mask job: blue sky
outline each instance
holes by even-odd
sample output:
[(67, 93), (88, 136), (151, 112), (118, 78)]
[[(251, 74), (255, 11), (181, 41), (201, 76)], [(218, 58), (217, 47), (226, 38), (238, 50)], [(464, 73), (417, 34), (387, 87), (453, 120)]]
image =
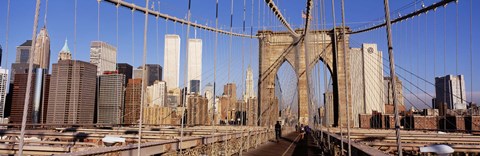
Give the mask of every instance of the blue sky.
[[(460, 0), (458, 6), (459, 10), (458, 21), (458, 61), (456, 61), (456, 5), (452, 3), (443, 8), (393, 26), (393, 38), (396, 63), (433, 83), (435, 66), (435, 76), (457, 73), (465, 75), (466, 87), (468, 94), (471, 90), (470, 53), (470, 34), (473, 34), (473, 67), (478, 67), (479, 52), (480, 30), (469, 31), (470, 0)], [(144, 14), (134, 12), (134, 40), (132, 46), (132, 12), (124, 8), (118, 8), (118, 41), (117, 43), (116, 15), (117, 11), (115, 6), (106, 2), (100, 2), (100, 39), (118, 47), (118, 62), (126, 62), (138, 67), (142, 63)], [(219, 35), (218, 39), (217, 72), (217, 93), (223, 92), (222, 85), (228, 81), (237, 83), (239, 94), (243, 89), (242, 64), (246, 70), (250, 62), (254, 71), (254, 75), (258, 75), (258, 40), (233, 37), (232, 45), (230, 49), (230, 36)], [(48, 0), (48, 7), (47, 26), (51, 40), (51, 63), (57, 62), (58, 51), (62, 48), (65, 38), (68, 38), (70, 50), (74, 51), (74, 0)], [(35, 4), (35, 0), (11, 0), (10, 25), (8, 45), (8, 52), (4, 52), (2, 66), (8, 61), (9, 66), (14, 61), (15, 53), (15, 48), (26, 40), (31, 39)], [(183, 85), (186, 31), (187, 27), (160, 19), (157, 24), (156, 17), (149, 17), (148, 32), (148, 54), (147, 63), (155, 63), (163, 66), (164, 34), (179, 34), (182, 42), (181, 53), (181, 64), (180, 85)], [(91, 41), (97, 40), (97, 0), (78, 0), (76, 50), (74, 54), (75, 59), (89, 61), (89, 45)], [(355, 28), (365, 25), (371, 25), (371, 21), (383, 21), (383, 0), (345, 0), (347, 27)], [(213, 55), (215, 34), (201, 30), (197, 30), (197, 38), (203, 39), (203, 85), (213, 81)], [(192, 21), (213, 26), (215, 18), (215, 0), (192, 0)], [(254, 32), (259, 29), (257, 23), (267, 28), (280, 31), (284, 29), (265, 7), (264, 1), (254, 0)], [(305, 2), (298, 0), (275, 0), (278, 6), (289, 21), (295, 28), (301, 27), (301, 11), (305, 6)], [(385, 28), (373, 31), (351, 36), (351, 47), (359, 47), (361, 43), (377, 43), (381, 51), (387, 56)], [(181, 18), (186, 16), (188, 0), (160, 0), (160, 12), (169, 14)], [(0, 43), (5, 51), (7, 4), (7, 0), (1, 0), (0, 5)], [(230, 0), (220, 0), (220, 10), (219, 25), (224, 29), (229, 29), (230, 19)], [(243, 6), (243, 0), (234, 0), (234, 19), (233, 26), (235, 32), (242, 32)], [(420, 107), (424, 106), (421, 101), (411, 96), (424, 94), (421, 90), (404, 81), (405, 86), (414, 94), (404, 90), (404, 95)], [(433, 93), (433, 87), (401, 70), (397, 69), (398, 73), (407, 78), (411, 79), (412, 83), (429, 93)], [(325, 6), (327, 29), (332, 27), (331, 1), (327, 0)], [(394, 11), (415, 1), (413, 0), (391, 1), (391, 10)], [(279, 72), (282, 81), (291, 82), (292, 76), (288, 68), (282, 68)], [(480, 82), (473, 81), (474, 102), (480, 103)], [(476, 9), (473, 13), (473, 28), (479, 28), (480, 10)], [(247, 0), (246, 26), (250, 26), (251, 0)], [(336, 0), (335, 8), (337, 19), (336, 23), (341, 23), (340, 1)], [(285, 95), (293, 95), (293, 88), (291, 83), (283, 83)], [(43, 19), (45, 12), (45, 0), (42, 0), (39, 27), (44, 26)], [(403, 15), (414, 10), (416, 6), (409, 6), (399, 12)], [(140, 6), (145, 6), (145, 0), (125, 0)], [(477, 81), (480, 77), (480, 71), (473, 69), (473, 79)], [(424, 0), (424, 4), (429, 5), (439, 0)], [(480, 1), (473, 0), (473, 6), (480, 6)], [(194, 29), (190, 29), (190, 37), (194, 38)], [(445, 63), (446, 67), (444, 72), (444, 48), (446, 52)], [(429, 102), (428, 97), (424, 96), (424, 100)], [(262, 19), (257, 19), (259, 12)], [(443, 46), (445, 37), (447, 45)], [(260, 12), (257, 9), (260, 1)], [(442, 23), (446, 16), (446, 24)], [(416, 7), (420, 8), (421, 1)], [(154, 9), (158, 9), (157, 2)], [(398, 12), (391, 16), (396, 17)], [(232, 56), (228, 57), (231, 50)], [(159, 37), (157, 42), (157, 30)]]

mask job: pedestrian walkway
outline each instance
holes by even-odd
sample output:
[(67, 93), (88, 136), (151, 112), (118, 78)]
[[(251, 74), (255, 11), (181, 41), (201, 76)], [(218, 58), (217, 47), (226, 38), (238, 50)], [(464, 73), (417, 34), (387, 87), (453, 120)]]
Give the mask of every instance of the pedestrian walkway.
[(315, 145), (313, 137), (305, 135), (305, 139), (300, 139), (300, 136), (298, 132), (293, 132), (282, 136), (279, 142), (271, 141), (259, 146), (255, 149), (249, 150), (248, 152), (244, 152), (243, 155), (250, 156), (295, 156), (299, 155), (300, 156), (304, 156), (308, 155), (311, 156), (320, 155), (320, 150)]

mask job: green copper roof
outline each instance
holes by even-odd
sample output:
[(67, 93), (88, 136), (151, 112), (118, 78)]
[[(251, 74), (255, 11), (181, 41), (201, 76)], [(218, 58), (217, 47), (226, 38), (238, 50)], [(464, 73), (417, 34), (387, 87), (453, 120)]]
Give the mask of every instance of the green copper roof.
[(70, 53), (70, 51), (68, 47), (68, 43), (66, 42), (68, 42), (66, 38), (63, 48), (62, 47), (61, 52), (66, 52)]

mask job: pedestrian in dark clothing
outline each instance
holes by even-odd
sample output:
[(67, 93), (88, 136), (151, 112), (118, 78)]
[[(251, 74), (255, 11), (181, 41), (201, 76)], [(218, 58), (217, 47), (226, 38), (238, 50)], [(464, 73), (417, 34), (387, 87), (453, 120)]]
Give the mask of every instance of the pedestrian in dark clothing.
[(276, 140), (278, 143), (281, 136), (281, 126), (279, 121), (277, 121), (277, 124), (276, 122), (275, 126)]
[(305, 128), (303, 124), (301, 124), (300, 127), (300, 136), (301, 138), (299, 139), (303, 139), (304, 137), (305, 131), (304, 127)]

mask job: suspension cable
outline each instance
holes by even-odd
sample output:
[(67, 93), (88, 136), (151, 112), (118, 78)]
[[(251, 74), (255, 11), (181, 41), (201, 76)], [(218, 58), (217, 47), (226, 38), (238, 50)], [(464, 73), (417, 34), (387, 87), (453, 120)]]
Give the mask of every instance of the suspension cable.
[[(32, 77), (32, 70), (28, 70), (27, 87), (25, 95), (24, 106), (23, 112), (22, 123), (20, 138), (19, 149), (19, 155), (23, 155), (23, 151), (24, 143), (25, 137), (24, 139), (28, 111), (28, 107), (30, 100), (30, 96)], [(33, 60), (35, 56), (34, 54), (35, 48), (36, 39), (36, 35), (38, 24), (38, 18), (40, 9), (40, 5), (41, 1), (37, 0), (36, 3), (35, 13), (34, 18), (34, 22), (32, 36), (32, 45), (30, 49), (29, 64), (29, 69), (33, 69)]]
[[(188, 6), (187, 19), (188, 23), (186, 33), (186, 49), (185, 60), (188, 60), (189, 52), (189, 37), (190, 25), (191, 7), (191, 0), (188, 0)], [(186, 90), (185, 88), (185, 93), (181, 93), (185, 95), (182, 97), (184, 98), (183, 105), (184, 111), (182, 112), (181, 127), (180, 148), (180, 153), (182, 153), (182, 147), (181, 147), (183, 140), (185, 121), (185, 117), (187, 97), (187, 89)], [(185, 61), (184, 72), (184, 85), (186, 85), (186, 88), (188, 88), (189, 81), (188, 83), (187, 81), (188, 63), (188, 61)], [(183, 31), (183, 26), (182, 29)]]
[[(134, 119), (130, 121), (132, 124), (135, 122), (137, 117), (139, 117), (139, 114), (134, 111), (136, 111), (137, 108), (139, 108), (135, 106), (137, 102), (136, 100), (135, 102), (136, 93), (137, 91), (136, 86), (136, 82), (132, 81), (132, 89), (131, 89), (133, 93), (132, 95), (131, 106), (133, 110), (133, 112), (135, 112), (132, 116), (131, 119)], [(134, 15), (135, 9), (132, 9), (131, 12), (131, 30), (132, 36), (131, 40), (132, 48), (132, 64), (135, 65), (135, 47), (134, 40), (135, 42), (135, 37), (134, 32), (135, 34), (134, 27)], [(133, 79), (136, 80), (137, 78)]]
[[(142, 80), (140, 106), (139, 124), (138, 131), (139, 131), (138, 142), (137, 155), (141, 155), (141, 146), (142, 134), (143, 114), (143, 106), (145, 102), (145, 100), (144, 96), (147, 83), (146, 78), (147, 73), (146, 68), (147, 68), (146, 65), (147, 45), (147, 40), (148, 20), (148, 9), (145, 13), (144, 32), (143, 37), (144, 35), (143, 42), (144, 40), (143, 47), (143, 54), (142, 73)], [(148, 8), (149, 4), (149, 0), (146, 0), (146, 8)]]
[[(334, 39), (332, 40), (334, 44), (335, 47), (337, 47), (337, 37), (336, 26), (335, 9), (335, 5), (334, 0), (331, 0), (332, 7), (332, 11), (333, 27), (333, 37)], [(338, 120), (339, 124), (340, 130), (341, 141), (343, 142), (343, 126), (342, 119), (340, 119)], [(334, 52), (335, 58), (338, 58), (338, 53), (337, 49), (339, 48), (335, 48)], [(341, 155), (343, 155), (344, 145), (345, 144), (341, 143)], [(340, 115), (336, 115), (339, 117), (340, 118)]]
[(472, 20), (473, 4), (473, 0), (470, 0), (470, 16), (469, 20), (470, 28), (470, 38), (469, 36), (470, 43), (469, 47), (470, 55), (470, 67), (471, 77), (470, 90), (471, 88), (470, 95), (470, 100), (471, 102), (472, 100), (471, 105), (473, 102), (473, 57), (472, 40)]
[[(347, 70), (346, 72), (347, 65), (346, 60), (347, 62), (347, 57), (348, 51), (346, 43), (346, 35), (345, 30), (346, 32), (345, 25), (345, 13), (344, 8), (345, 3), (344, 0), (341, 0), (342, 19), (342, 32), (343, 44), (344, 60), (345, 76), (347, 76)], [(347, 122), (347, 131), (348, 149), (348, 155), (351, 156), (351, 148), (350, 129), (350, 113), (351, 113), (349, 109), (348, 84), (349, 83), (345, 82), (345, 90), (346, 104)], [(345, 79), (345, 80), (349, 79), (351, 75)]]
[[(157, 61), (160, 61), (160, 57), (159, 44), (159, 19), (158, 21), (159, 17), (158, 15), (155, 17), (156, 21), (156, 49)], [(158, 4), (158, 10), (160, 13), (160, 2), (158, 1), (157, 0)], [(152, 2), (152, 9), (155, 5), (155, 2)]]
[(456, 65), (455, 70), (455, 74), (458, 75), (458, 35), (459, 31), (458, 30), (459, 26), (459, 22), (457, 21), (459, 21), (458, 14), (459, 16), (458, 7), (458, 1), (456, 1), (456, 29), (455, 27), (456, 31), (455, 29), (456, 33), (456, 38), (455, 53), (455, 63), (456, 63), (455, 67)]
[[(446, 8), (444, 8), (444, 20), (443, 24), (444, 32), (444, 47), (443, 52), (444, 50), (444, 56), (443, 60), (444, 68), (443, 72), (444, 76), (447, 74), (446, 71), (446, 51), (447, 45), (446, 47), (447, 42), (446, 33), (447, 29), (446, 28), (446, 17), (447, 15)], [(446, 82), (446, 78), (444, 78), (444, 86), (443, 86), (445, 89), (444, 91), (442, 105), (447, 104), (447, 109), (448, 107), (448, 103), (446, 103)], [(443, 119), (444, 117), (444, 130), (446, 130), (446, 110), (444, 110)], [(442, 108), (444, 108), (443, 105)]]
[[(215, 33), (214, 50), (214, 68), (213, 73), (214, 77), (213, 88), (213, 104), (212, 123), (213, 127), (212, 131), (214, 132), (216, 131), (215, 126), (216, 126), (215, 113), (217, 112), (216, 109), (216, 74), (217, 56), (218, 38), (218, 33)], [(215, 29), (218, 29), (218, 4), (219, 0), (216, 0), (216, 6), (215, 23)], [(221, 109), (219, 112), (221, 113)], [(215, 147), (214, 145), (213, 149)]]
[(97, 0), (97, 10), (98, 8), (97, 15), (97, 40), (100, 41), (100, 4), (101, 0)]
[[(4, 67), (7, 69), (8, 69), (8, 52), (9, 48), (8, 50), (9, 44), (8, 45), (9, 34), (9, 30), (10, 14), (10, 0), (8, 0), (7, 3), (7, 9), (6, 26), (6, 31), (5, 35), (6, 39), (5, 40), (6, 44), (5, 42), (6, 50), (5, 48), (6, 56)], [(3, 113), (2, 118), (4, 115)]]

